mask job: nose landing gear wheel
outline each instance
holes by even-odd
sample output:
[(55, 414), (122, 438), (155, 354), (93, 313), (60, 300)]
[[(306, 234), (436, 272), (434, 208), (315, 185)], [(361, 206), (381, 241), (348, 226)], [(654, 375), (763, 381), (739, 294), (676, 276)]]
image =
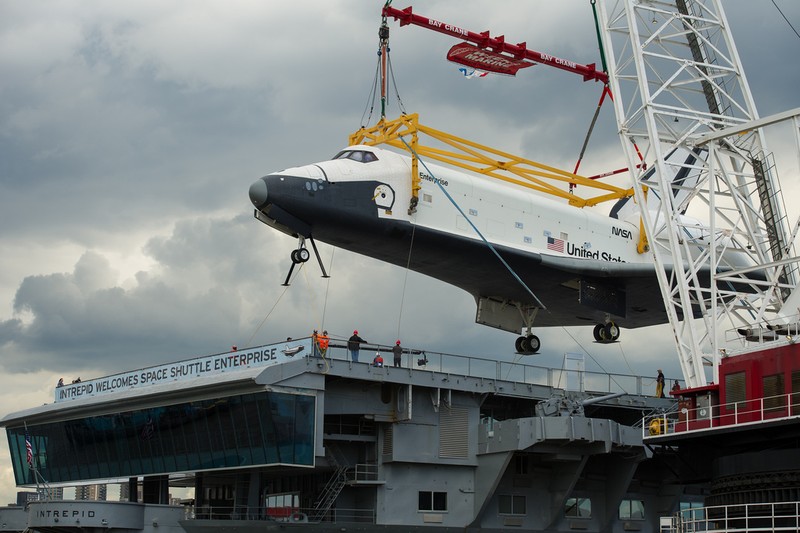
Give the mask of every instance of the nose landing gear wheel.
[(298, 248), (300, 249), (293, 250), (290, 255), (292, 262), (295, 264), (303, 263), (308, 261), (310, 257), (309, 251), (305, 248)]
[[(292, 262), (288, 273), (282, 286), (289, 286), (289, 282), (294, 269), (296, 265), (307, 262), (310, 258), (310, 251), (305, 247), (306, 237), (300, 235), (297, 249), (293, 250), (290, 255), (290, 258)], [(325, 269), (313, 238), (310, 235), (306, 238), (310, 241), (322, 273), (322, 277), (327, 278), (329, 277)]]
[(519, 336), (515, 342), (515, 348), (517, 353), (527, 355), (537, 353), (541, 345), (539, 338), (534, 335), (530, 335), (526, 336)]

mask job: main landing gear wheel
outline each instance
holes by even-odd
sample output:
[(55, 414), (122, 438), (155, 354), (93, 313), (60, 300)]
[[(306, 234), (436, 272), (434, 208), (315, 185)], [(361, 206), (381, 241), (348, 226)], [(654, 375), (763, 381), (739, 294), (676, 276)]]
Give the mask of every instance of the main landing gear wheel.
[(602, 343), (607, 343), (616, 341), (620, 335), (620, 328), (613, 322), (609, 322), (605, 324), (597, 324), (593, 331), (595, 341)]
[(305, 248), (298, 248), (300, 249), (293, 250), (290, 255), (291, 259), (294, 264), (304, 263), (308, 261), (310, 257), (310, 252)]
[(515, 348), (518, 353), (526, 355), (537, 353), (541, 345), (539, 338), (535, 335), (519, 336), (515, 342)]

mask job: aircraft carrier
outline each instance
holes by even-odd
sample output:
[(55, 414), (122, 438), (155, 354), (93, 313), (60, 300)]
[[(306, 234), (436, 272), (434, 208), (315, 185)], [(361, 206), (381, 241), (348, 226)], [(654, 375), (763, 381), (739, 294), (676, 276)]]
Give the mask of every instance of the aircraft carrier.
[[(390, 347), (368, 346), (361, 350), (361, 362), (352, 362), (344, 344), (334, 341), (324, 357), (315, 356), (308, 338), (211, 355), (104, 377), (55, 388), (53, 402), (4, 416), (0, 423), (7, 431), (17, 485), (36, 489), (41, 497), (22, 508), (0, 510), (5, 529), (48, 532), (125, 530), (130, 531), (275, 531), (293, 528), (312, 531), (658, 531), (663, 518), (703, 502), (703, 486), (681, 484), (670, 461), (644, 443), (642, 418), (675, 411), (675, 399), (653, 397), (653, 378), (587, 372), (579, 357), (566, 355), (561, 369), (475, 357), (406, 350), (400, 367), (372, 365), (374, 353)], [(129, 501), (52, 500), (53, 488), (112, 481), (128, 486)], [(170, 489), (177, 486), (194, 488), (194, 500), (170, 506)]]

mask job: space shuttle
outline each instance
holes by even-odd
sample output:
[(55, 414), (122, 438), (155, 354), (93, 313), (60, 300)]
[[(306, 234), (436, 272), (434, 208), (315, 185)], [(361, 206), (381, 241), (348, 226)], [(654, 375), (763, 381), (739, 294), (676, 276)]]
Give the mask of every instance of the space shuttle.
[[(521, 186), (429, 163), (419, 167), (419, 189), (414, 210), (407, 209), (412, 201), (412, 157), (375, 146), (355, 145), (343, 149), (330, 160), (279, 171), (256, 180), (248, 190), (256, 219), (298, 240), (298, 248), (291, 253), (291, 268), (310, 259), (318, 241), (412, 270), (463, 289), (475, 297), (477, 323), (518, 334), (514, 349), (522, 354), (537, 353), (541, 344), (532, 327), (593, 325), (597, 342), (614, 342), (620, 337), (620, 328), (639, 328), (668, 322), (651, 254), (637, 251), (640, 234), (640, 213), (632, 198), (619, 199), (608, 215), (574, 207)], [(677, 201), (691, 189), (692, 175), (681, 170), (673, 179)], [(671, 156), (689, 160), (700, 154), (686, 151)], [(699, 231), (697, 241), (708, 238)]]

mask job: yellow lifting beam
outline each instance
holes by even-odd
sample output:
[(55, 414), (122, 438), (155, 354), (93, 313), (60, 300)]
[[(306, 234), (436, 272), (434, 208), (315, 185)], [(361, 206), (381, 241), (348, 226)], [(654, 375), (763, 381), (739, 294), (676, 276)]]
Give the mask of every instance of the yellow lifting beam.
[[(421, 182), (418, 169), (418, 155), (493, 178), (518, 185), (566, 200), (570, 205), (581, 208), (633, 196), (633, 188), (623, 188), (579, 175), (491, 148), (420, 124), (417, 113), (403, 115), (393, 120), (382, 119), (372, 127), (360, 129), (349, 137), (349, 145), (377, 145), (384, 144), (410, 152), (412, 157), (412, 196), (408, 212), (412, 215), (416, 209)], [(437, 148), (419, 143), (419, 134), (424, 134), (452, 148)], [(593, 195), (580, 196), (564, 188), (568, 184), (578, 185)], [(645, 233), (641, 231), (637, 249), (641, 254), (649, 250)], [(400, 137), (411, 138), (403, 142)]]
[[(370, 128), (362, 128), (348, 137), (350, 145), (362, 144), (371, 146), (385, 144), (408, 151), (406, 145), (399, 137), (411, 136), (409, 143), (412, 149), (412, 197), (417, 197), (420, 186), (417, 158), (415, 154), (507, 182), (512, 183), (563, 199), (575, 207), (593, 206), (605, 202), (633, 196), (633, 188), (623, 188), (588, 178), (491, 148), (420, 124), (417, 114), (408, 114), (393, 120), (382, 120)], [(431, 147), (419, 143), (420, 132), (443, 143), (453, 149)], [(567, 184), (578, 185), (597, 194), (593, 196), (580, 196), (563, 188)]]

